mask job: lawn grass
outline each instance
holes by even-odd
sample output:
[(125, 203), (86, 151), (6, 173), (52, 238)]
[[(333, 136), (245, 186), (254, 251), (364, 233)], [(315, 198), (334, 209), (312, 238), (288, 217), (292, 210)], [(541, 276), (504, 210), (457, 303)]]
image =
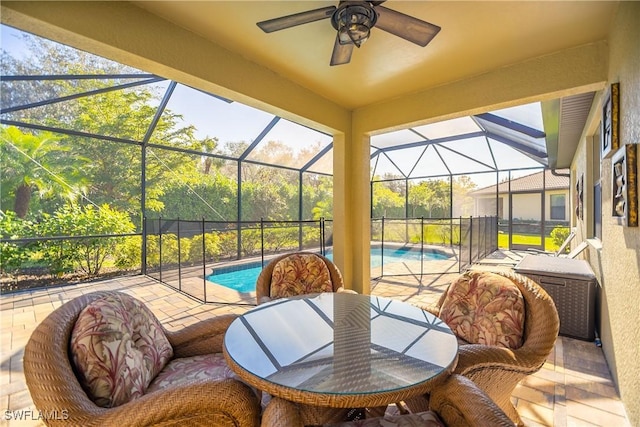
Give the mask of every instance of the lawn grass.
[[(519, 235), (513, 234), (513, 240), (523, 245), (530, 245), (533, 247), (537, 246), (540, 238), (539, 236), (527, 235)], [(504, 249), (509, 248), (509, 234), (498, 234), (498, 247)], [(557, 250), (559, 247), (554, 241), (552, 237), (545, 237), (545, 243), (544, 250), (552, 252)]]

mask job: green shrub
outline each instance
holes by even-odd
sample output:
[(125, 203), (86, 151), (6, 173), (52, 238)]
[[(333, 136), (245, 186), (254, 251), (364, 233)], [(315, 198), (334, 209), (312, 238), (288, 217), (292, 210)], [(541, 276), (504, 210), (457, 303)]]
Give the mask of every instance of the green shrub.
[(260, 230), (256, 229), (248, 229), (246, 230), (242, 230), (242, 240), (241, 238), (242, 254), (245, 256), (249, 256), (258, 254), (260, 249), (261, 241), (261, 234)]
[[(0, 243), (0, 272), (7, 274), (13, 274), (17, 272), (25, 262), (29, 260), (32, 254), (32, 245), (13, 243), (5, 242), (7, 243)], [(8, 211), (0, 216), (0, 236), (4, 239), (18, 238), (32, 235), (33, 223), (19, 218), (13, 211)]]
[[(549, 250), (557, 250), (564, 242), (570, 233), (570, 229), (567, 227), (557, 226), (551, 231), (550, 236), (555, 246), (553, 249), (547, 248)], [(565, 251), (568, 252), (570, 248), (568, 246)]]
[[(116, 251), (114, 255), (115, 259), (114, 263), (117, 268), (128, 269), (133, 267), (140, 266), (142, 253), (141, 240), (141, 236), (128, 236), (119, 241), (116, 246)], [(154, 237), (156, 236), (148, 236), (148, 238)], [(149, 239), (146, 243), (149, 244)]]
[[(205, 249), (204, 247), (206, 261), (213, 261), (219, 258), (220, 252), (219, 243), (220, 239), (217, 233), (206, 233), (204, 236), (204, 241)], [(203, 235), (196, 235), (190, 240), (189, 261), (193, 263), (203, 263)]]
[(225, 258), (237, 258), (237, 231), (228, 231), (219, 234), (219, 242), (218, 244), (220, 257)]
[(264, 229), (264, 250), (270, 252), (277, 252), (283, 249), (292, 249), (298, 247), (298, 227), (289, 227), (285, 228)]
[[(308, 248), (319, 247), (321, 243), (320, 238), (320, 231), (317, 225), (311, 226), (307, 225), (303, 226), (302, 239), (303, 247)], [(325, 233), (329, 230), (325, 229)], [(325, 234), (325, 236), (328, 236), (328, 234)]]
[[(106, 205), (96, 209), (93, 205), (81, 206), (74, 206), (66, 205), (51, 215), (43, 213), (43, 219), (36, 227), (36, 234), (42, 236), (83, 236), (117, 234), (123, 234), (133, 232), (135, 227), (129, 218), (127, 213), (114, 210)], [(89, 237), (77, 239), (45, 240), (40, 243), (44, 261), (52, 274), (58, 275), (78, 269), (90, 276), (98, 275), (106, 258), (115, 254), (116, 247), (121, 238)]]
[[(178, 237), (174, 234), (162, 234), (160, 241), (161, 243), (162, 256), (161, 261), (164, 266), (173, 265), (177, 265), (179, 261), (183, 264), (189, 262), (189, 256), (191, 248), (191, 238), (181, 238), (178, 246)], [(158, 256), (159, 254), (160, 248), (158, 248)]]
[(146, 264), (148, 268), (154, 268), (160, 266), (160, 255), (159, 244), (160, 238), (156, 235), (148, 235), (146, 241)]

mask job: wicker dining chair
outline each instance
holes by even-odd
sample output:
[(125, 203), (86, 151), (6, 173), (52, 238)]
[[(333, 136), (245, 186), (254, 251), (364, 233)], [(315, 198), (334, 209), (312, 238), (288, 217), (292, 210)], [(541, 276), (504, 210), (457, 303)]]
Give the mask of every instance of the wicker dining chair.
[(309, 252), (297, 252), (278, 256), (269, 262), (260, 273), (256, 283), (256, 291), (257, 303), (261, 304), (278, 298), (306, 294), (322, 292), (355, 292), (350, 290), (345, 290), (342, 275), (335, 264), (323, 255)]
[[(325, 427), (356, 427), (361, 426), (372, 427), (412, 425), (430, 427), (443, 425), (451, 427), (499, 427), (514, 426), (513, 421), (481, 390), (470, 380), (462, 376), (452, 375), (431, 393), (429, 410), (417, 413), (390, 415), (357, 421), (352, 421), (324, 424)], [(290, 427), (301, 427), (307, 424), (304, 413), (306, 408), (300, 405), (278, 398), (274, 398), (269, 402), (263, 414), (261, 427), (285, 426)]]
[[(250, 427), (259, 425), (261, 407), (256, 391), (233, 377), (221, 354), (224, 334), (235, 315), (224, 315), (198, 322), (175, 332), (166, 330), (144, 304), (125, 293), (103, 291), (80, 296), (66, 303), (54, 311), (37, 326), (25, 347), (24, 370), (27, 385), (35, 406), (48, 425), (108, 426), (191, 425), (212, 425), (230, 427)], [(157, 375), (149, 378), (150, 365), (161, 369)], [(151, 381), (146, 388), (145, 378)]]
[[(434, 306), (424, 308), (433, 314), (442, 318), (448, 323), (447, 317), (453, 311), (447, 306), (450, 295), (458, 285), (467, 286), (463, 292), (473, 292), (475, 284), (469, 285), (469, 281), (480, 278), (487, 280), (506, 280), (516, 286), (522, 296), (524, 308), (522, 319), (521, 341), (510, 348), (501, 345), (490, 345), (465, 341), (460, 336), (460, 328), (452, 327), (459, 340), (459, 360), (454, 372), (470, 379), (480, 388), (518, 425), (524, 425), (511, 401), (511, 396), (517, 384), (525, 377), (539, 371), (553, 350), (559, 329), (559, 319), (555, 304), (545, 290), (532, 280), (522, 275), (508, 271), (489, 272), (485, 271), (470, 271), (465, 273), (452, 283)], [(413, 411), (420, 410), (420, 405), (417, 399), (409, 404)], [(476, 296), (464, 295), (465, 303), (476, 300)], [(496, 309), (495, 302), (493, 308), (488, 305), (483, 308), (483, 313)], [(463, 307), (461, 311), (472, 312), (473, 308)], [(493, 301), (484, 301), (491, 305)], [(501, 328), (509, 329), (504, 324)]]

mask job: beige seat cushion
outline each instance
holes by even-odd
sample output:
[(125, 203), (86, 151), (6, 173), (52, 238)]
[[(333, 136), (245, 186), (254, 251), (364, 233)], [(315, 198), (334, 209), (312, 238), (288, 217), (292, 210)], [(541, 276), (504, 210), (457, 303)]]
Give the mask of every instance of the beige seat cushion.
[(518, 287), (506, 277), (490, 272), (475, 271), (463, 273), (448, 289), (440, 310), (439, 317), (446, 322), (458, 337), (470, 343), (499, 346), (514, 349), (521, 347), (523, 340), (525, 309), (524, 300)]
[(216, 353), (209, 354), (175, 359), (169, 362), (165, 367), (150, 384), (147, 390), (148, 393), (173, 387), (199, 380), (208, 380), (239, 379), (228, 366), (222, 354)]

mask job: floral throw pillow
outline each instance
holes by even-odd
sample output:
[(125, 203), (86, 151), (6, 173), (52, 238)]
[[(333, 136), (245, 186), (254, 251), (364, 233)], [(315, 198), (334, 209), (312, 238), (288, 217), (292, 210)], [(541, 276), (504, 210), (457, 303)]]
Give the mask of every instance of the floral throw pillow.
[(524, 327), (525, 306), (523, 297), (517, 286), (506, 277), (490, 272), (476, 272), (463, 273), (449, 288), (440, 310), (440, 317), (453, 331), (456, 335), (469, 343), (500, 346), (512, 349), (516, 349), (522, 346)]
[(444, 427), (444, 425), (437, 415), (431, 411), (427, 411), (413, 414), (397, 415), (386, 415), (383, 417), (374, 418), (362, 420), (345, 422), (336, 424), (325, 425), (324, 427)]
[(153, 379), (173, 356), (173, 350), (157, 318), (139, 301), (125, 294), (113, 294), (94, 301), (82, 310), (77, 320), (71, 335), (70, 350), (79, 380), (88, 395), (99, 407), (114, 407), (142, 396)]
[(275, 265), (272, 273), (271, 288), (271, 298), (279, 298), (312, 293), (329, 292), (333, 291), (329, 270), (324, 261), (319, 257), (313, 254), (293, 254), (281, 260)]

